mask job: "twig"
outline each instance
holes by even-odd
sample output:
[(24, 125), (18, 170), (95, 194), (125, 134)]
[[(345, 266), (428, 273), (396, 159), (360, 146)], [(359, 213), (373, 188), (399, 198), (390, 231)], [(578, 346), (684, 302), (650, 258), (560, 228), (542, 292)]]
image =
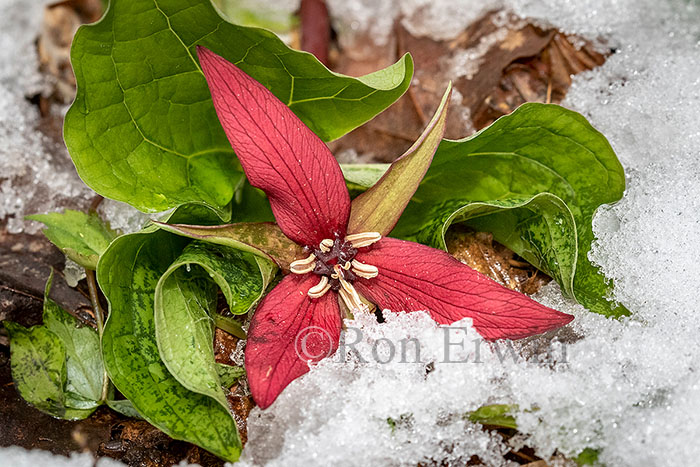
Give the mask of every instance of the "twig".
[(89, 212), (92, 213), (96, 212), (100, 204), (104, 201), (104, 197), (100, 195), (97, 195), (93, 200), (89, 208)]
[(300, 6), (299, 14), (301, 26), (301, 46), (302, 50), (309, 52), (316, 56), (319, 61), (328, 67), (329, 63), (329, 46), (331, 35), (331, 28), (328, 10), (324, 0), (302, 0)]
[[(408, 86), (407, 94), (412, 105), (423, 126), (427, 125), (429, 121), (415, 95), (412, 84)], [(399, 28), (399, 21), (396, 21), (395, 25), (396, 43), (397, 58), (403, 56), (406, 51), (404, 47), (401, 32)], [(411, 139), (412, 142), (415, 139)]]
[[(90, 297), (96, 322), (100, 344), (102, 343), (102, 340), (104, 328), (104, 314), (99, 301), (99, 297), (98, 288), (95, 276), (95, 271), (90, 269), (86, 269), (86, 279), (90, 295)], [(106, 400), (109, 389), (109, 378), (105, 368), (103, 375), (103, 385), (102, 389), (101, 400)]]

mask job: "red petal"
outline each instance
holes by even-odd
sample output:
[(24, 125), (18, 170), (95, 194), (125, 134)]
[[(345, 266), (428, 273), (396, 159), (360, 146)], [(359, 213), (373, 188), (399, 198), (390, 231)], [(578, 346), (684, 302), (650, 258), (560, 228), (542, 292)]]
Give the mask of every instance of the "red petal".
[(263, 409), (269, 406), (290, 382), (309, 371), (308, 360), (317, 361), (334, 353), (338, 346), (341, 327), (340, 312), (336, 293), (329, 292), (319, 299), (311, 300), (307, 295), (308, 289), (318, 283), (320, 277), (312, 273), (303, 276), (287, 275), (264, 299), (254, 313), (248, 335), (245, 353), (245, 366), (251, 392), (256, 403)]
[(277, 223), (288, 237), (301, 245), (316, 246), (325, 238), (332, 238), (336, 233), (344, 237), (350, 210), (350, 199), (339, 165), (327, 147), (293, 112), (266, 88), (230, 62), (203, 47), (197, 47), (199, 59), (221, 124), (251, 184), (263, 190), (268, 195)]
[(383, 238), (370, 251), (361, 251), (357, 257), (358, 261), (379, 267), (379, 275), (372, 279), (360, 279), (354, 283), (358, 291), (368, 299), (381, 307), (397, 311), (412, 311), (427, 310), (439, 324), (450, 324), (466, 317), (472, 318), (474, 326), (481, 335), (487, 339), (522, 338), (560, 327), (570, 322), (574, 317), (546, 307), (524, 295), (506, 288), (480, 273), (461, 263), (445, 252), (419, 244), (390, 238)]

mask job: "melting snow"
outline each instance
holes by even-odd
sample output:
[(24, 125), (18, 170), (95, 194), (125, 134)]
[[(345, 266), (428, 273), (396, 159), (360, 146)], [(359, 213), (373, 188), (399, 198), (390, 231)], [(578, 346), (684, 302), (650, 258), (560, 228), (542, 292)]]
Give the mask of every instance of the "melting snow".
[(78, 177), (65, 149), (51, 141), (36, 129), (39, 123), (38, 109), (25, 98), (46, 91), (47, 84), (37, 71), (38, 67), (35, 40), (43, 15), (44, 1), (0, 0), (0, 117), (0, 220), (7, 219), (8, 231), (17, 232), (27, 227), (32, 231), (36, 231), (40, 224), (24, 222), (23, 217), (28, 214), (53, 210), (66, 206), (80, 206), (93, 195)]

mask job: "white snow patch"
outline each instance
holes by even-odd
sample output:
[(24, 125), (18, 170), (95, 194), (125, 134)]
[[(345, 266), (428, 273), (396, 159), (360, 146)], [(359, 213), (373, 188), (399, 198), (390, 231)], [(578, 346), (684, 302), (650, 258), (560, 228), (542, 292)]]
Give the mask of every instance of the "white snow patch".
[(6, 447), (0, 448), (0, 465), (15, 467), (34, 467), (38, 466), (45, 467), (123, 467), (125, 464), (109, 458), (102, 458), (96, 461), (90, 453), (74, 453), (69, 457), (55, 455), (47, 451), (37, 450), (27, 450), (23, 448), (14, 446), (16, 447)]
[(29, 231), (37, 231), (41, 224), (34, 222), (30, 223), (23, 220), (24, 215), (55, 210), (59, 207), (80, 206), (94, 195), (79, 178), (63, 147), (52, 142), (37, 129), (39, 118), (37, 108), (24, 98), (41, 92), (46, 84), (38, 71), (35, 41), (43, 15), (44, 1), (0, 0), (0, 93), (0, 220), (7, 219), (8, 231), (13, 232), (21, 231), (27, 226)]

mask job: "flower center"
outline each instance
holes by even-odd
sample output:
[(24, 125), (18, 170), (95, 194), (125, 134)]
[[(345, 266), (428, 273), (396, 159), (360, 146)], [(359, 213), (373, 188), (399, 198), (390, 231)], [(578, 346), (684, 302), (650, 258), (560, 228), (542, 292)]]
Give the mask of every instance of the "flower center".
[(366, 247), (380, 240), (382, 235), (377, 232), (368, 232), (359, 234), (348, 235), (344, 239), (337, 236), (333, 239), (324, 239), (307, 258), (295, 261), (290, 264), (291, 273), (298, 274), (314, 273), (320, 276), (319, 283), (309, 289), (308, 294), (310, 298), (320, 298), (330, 290), (337, 292), (351, 311), (356, 312), (367, 308), (352, 284), (358, 277), (369, 279), (378, 276), (378, 269), (374, 266), (362, 263), (355, 259), (359, 248)]
[(327, 244), (321, 243), (320, 247), (313, 251), (316, 260), (313, 273), (322, 276), (328, 276), (331, 290), (338, 291), (340, 287), (340, 274), (335, 270), (335, 266), (339, 265), (341, 269), (340, 273), (345, 280), (350, 283), (354, 282), (357, 277), (351, 269), (351, 265), (358, 251), (350, 242), (336, 237), (335, 240), (329, 241), (323, 240)]

